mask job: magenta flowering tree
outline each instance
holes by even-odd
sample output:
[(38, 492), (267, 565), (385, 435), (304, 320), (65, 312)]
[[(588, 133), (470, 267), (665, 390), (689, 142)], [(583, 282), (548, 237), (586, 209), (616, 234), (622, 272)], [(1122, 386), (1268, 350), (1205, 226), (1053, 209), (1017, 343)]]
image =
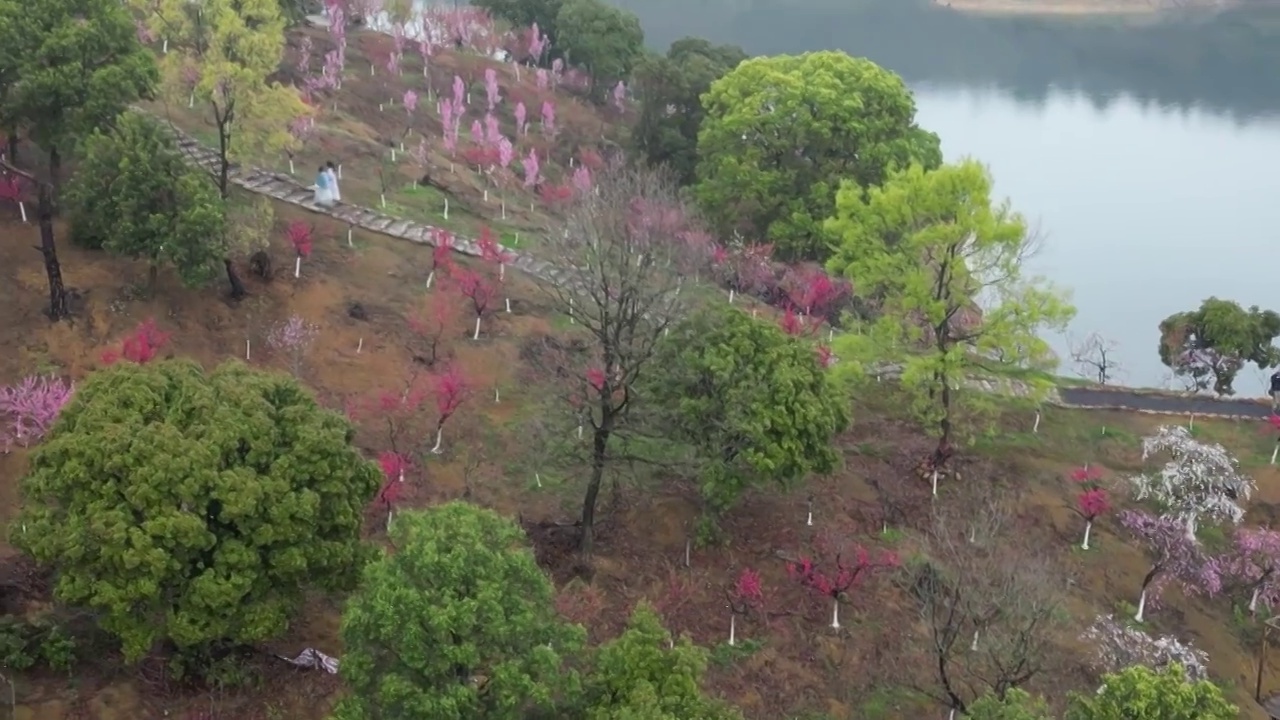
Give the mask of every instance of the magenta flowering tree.
[(544, 100), (541, 106), (542, 129), (546, 137), (553, 140), (556, 134), (556, 117), (555, 106), (551, 100)]
[(1158, 607), (1162, 591), (1170, 580), (1177, 582), (1193, 593), (1214, 594), (1221, 589), (1221, 577), (1215, 570), (1214, 564), (1209, 563), (1194, 540), (1188, 537), (1183, 520), (1174, 516), (1158, 516), (1140, 511), (1125, 511), (1120, 514), (1120, 522), (1133, 536), (1144, 544), (1150, 561), (1149, 569), (1143, 578), (1134, 620), (1143, 623), (1147, 606)]
[(431, 86), (429, 69), (434, 52), (434, 46), (431, 40), (429, 32), (424, 28), (416, 43), (423, 65), (423, 76), (427, 79), (428, 97), (431, 95)]
[(452, 97), (454, 110), (460, 116), (466, 113), (466, 86), (461, 76), (455, 75), (452, 84)]
[(1074, 510), (1084, 519), (1086, 524), (1081, 549), (1089, 550), (1089, 544), (1091, 529), (1095, 520), (1110, 510), (1110, 499), (1106, 489), (1101, 486), (1102, 472), (1096, 467), (1091, 467), (1087, 465), (1072, 471), (1069, 476), (1072, 482), (1078, 484), (1080, 489), (1076, 497), (1076, 504)]
[(1259, 603), (1270, 609), (1280, 607), (1280, 532), (1265, 528), (1243, 528), (1236, 532), (1232, 548), (1223, 555), (1214, 560), (1214, 569), (1222, 575), (1228, 583), (1241, 589), (1249, 595), (1248, 608), (1251, 614), (1256, 614)]
[(69, 400), (74, 390), (74, 385), (57, 377), (47, 376), (29, 376), (15, 385), (0, 387), (0, 446), (7, 455), (15, 444), (25, 448), (38, 441), (49, 431), (61, 410)]
[(406, 126), (402, 136), (402, 146), (403, 144), (403, 139), (407, 138), (412, 129), (413, 121), (413, 115), (417, 109), (419, 98), (417, 93), (411, 89), (405, 91), (402, 100), (406, 115)]
[(541, 91), (546, 91), (549, 86), (549, 74), (547, 70), (539, 67), (535, 75), (537, 88)]
[(574, 171), (572, 175), (571, 181), (574, 188), (578, 193), (584, 195), (591, 192), (593, 185), (593, 181), (590, 170), (584, 165), (579, 165)]
[(295, 376), (300, 376), (306, 351), (310, 348), (318, 334), (319, 330), (318, 326), (307, 322), (295, 314), (272, 329), (267, 336), (268, 345), (278, 352), (287, 355), (291, 371)]
[[(501, 176), (505, 179), (510, 173), (510, 167), (515, 158), (515, 148), (511, 141), (505, 137), (500, 137), (497, 146), (497, 158)], [(505, 197), (505, 193), (500, 193), (500, 214), (502, 219), (506, 219)]]
[(540, 181), (540, 168), (536, 149), (531, 149), (528, 155), (523, 162), (524, 187), (531, 190), (535, 188)]
[(500, 90), (496, 70), (490, 67), (485, 69), (484, 74), (484, 78), (488, 111), (490, 114), (494, 111), (500, 101)]
[(726, 593), (731, 615), (728, 644), (732, 646), (736, 645), (736, 618), (739, 614), (744, 616), (762, 609), (765, 601), (762, 582), (759, 572), (748, 568), (744, 568), (733, 585)]
[(540, 31), (539, 25), (535, 22), (526, 31), (526, 43), (530, 59), (536, 64), (540, 63), (543, 55), (548, 45), (548, 37)]
[(527, 108), (523, 102), (517, 102), (514, 111), (514, 117), (516, 125), (516, 130), (518, 135), (523, 135), (527, 134)]

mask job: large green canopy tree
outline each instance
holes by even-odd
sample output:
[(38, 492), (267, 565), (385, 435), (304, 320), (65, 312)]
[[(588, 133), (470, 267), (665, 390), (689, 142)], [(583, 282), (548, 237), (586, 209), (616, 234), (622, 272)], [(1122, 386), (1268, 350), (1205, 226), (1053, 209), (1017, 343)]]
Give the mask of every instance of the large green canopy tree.
[(423, 511), (398, 513), (389, 531), (393, 550), (366, 568), (360, 589), (350, 599), (343, 615), (342, 636), (346, 650), (340, 669), (352, 692), (335, 709), (335, 720), (517, 720), (533, 710), (546, 710), (565, 693), (576, 690), (576, 675), (563, 669), (563, 659), (579, 651), (585, 638), (581, 627), (566, 624), (555, 614), (553, 585), (537, 565), (521, 528), (492, 511), (462, 502), (453, 502)]
[(599, 0), (565, 0), (556, 17), (557, 47), (571, 63), (585, 67), (591, 77), (591, 96), (599, 102), (614, 84), (629, 77), (634, 64), (643, 55), (644, 35), (638, 18), (630, 11), (607, 4)]
[(714, 82), (746, 59), (747, 55), (737, 46), (712, 44), (703, 38), (684, 38), (673, 43), (665, 55), (651, 54), (641, 59), (634, 68), (632, 84), (640, 97), (640, 114), (631, 136), (633, 145), (642, 158), (652, 166), (667, 166), (676, 176), (682, 186), (692, 184), (696, 179), (696, 166), (698, 133), (705, 115), (701, 99)]
[(0, 122), (24, 126), (34, 141), (49, 154), (52, 180), (56, 188), (60, 181), (62, 152), (93, 130), (110, 123), (133, 101), (152, 94), (159, 77), (152, 53), (140, 44), (133, 17), (119, 0), (42, 0), (38, 2), (0, 1), (0, 46), (17, 50), (18, 70), (15, 81), (4, 98), (7, 107)]
[(788, 484), (812, 472), (830, 472), (839, 461), (832, 439), (849, 425), (848, 399), (831, 383), (812, 346), (789, 336), (774, 324), (757, 320), (727, 305), (698, 314), (680, 324), (660, 345), (656, 365), (665, 371), (648, 380), (644, 398), (656, 409), (658, 425), (669, 438), (692, 445), (697, 455), (701, 492), (711, 512), (724, 511), (747, 489), (771, 483)]
[(879, 299), (882, 312), (874, 326), (841, 338), (836, 348), (845, 368), (859, 368), (859, 362), (902, 362), (902, 382), (923, 422), (937, 433), (939, 443), (934, 463), (941, 463), (949, 453), (955, 434), (970, 429), (961, 425), (960, 418), (995, 417), (991, 394), (971, 386), (972, 377), (1018, 374), (1022, 382), (1042, 395), (1052, 383), (1026, 378), (1026, 370), (1050, 370), (1058, 362), (1041, 331), (1063, 329), (1075, 313), (1066, 295), (1041, 279), (1027, 274), (1024, 262), (1037, 246), (1024, 218), (1004, 204), (992, 204), (990, 175), (974, 160), (929, 170), (917, 165), (892, 173), (882, 186), (866, 192), (855, 183), (846, 183), (838, 193), (836, 214), (826, 226), (840, 242), (827, 267), (834, 274), (849, 278), (860, 293)]
[(125, 112), (109, 130), (98, 130), (83, 141), (81, 163), (66, 192), (74, 242), (90, 247), (99, 247), (115, 254), (147, 260), (149, 267), (149, 287), (154, 290), (159, 265), (172, 265), (186, 286), (204, 285), (218, 274), (225, 251), (223, 237), (225, 224), (224, 203), (205, 173), (184, 160), (168, 131), (151, 118), (132, 112)]
[(1132, 666), (1117, 673), (1105, 675), (1102, 688), (1095, 693), (1073, 695), (1064, 720), (1233, 720), (1241, 716), (1239, 709), (1226, 700), (1220, 688), (1208, 680), (1193, 682), (1188, 680), (1182, 667), (1176, 664), (1156, 671), (1144, 666)]
[(42, 444), (31, 456), (29, 474), (20, 482), (25, 504), (11, 531), (14, 544), (57, 571), (56, 596), (66, 603), (95, 610), (103, 628), (121, 638), (127, 660), (137, 660), (165, 639), (184, 651), (265, 640), (284, 632), (306, 589), (350, 588), (368, 555), (359, 538), (363, 509), (378, 489), (380, 472), (352, 448), (353, 429), (342, 415), (322, 408), (291, 376), (257, 371), (234, 361), (207, 373), (190, 361), (168, 360), (142, 365), (123, 363), (94, 373), (79, 388)]
[(833, 214), (836, 190), (843, 179), (865, 188), (881, 184), (892, 167), (904, 168), (913, 161), (931, 169), (942, 163), (938, 137), (916, 126), (914, 98), (900, 77), (868, 60), (831, 50), (794, 56), (759, 57), (747, 60), (713, 84), (702, 100), (707, 115), (699, 132), (696, 197), (709, 218), (725, 236), (736, 231), (752, 240), (773, 243), (780, 257), (787, 259), (826, 259), (832, 242), (822, 223)]
[(1218, 395), (1234, 395), (1234, 380), (1245, 364), (1251, 362), (1264, 369), (1280, 364), (1280, 350), (1272, 343), (1280, 333), (1280, 314), (1254, 306), (1247, 309), (1232, 301), (1209, 297), (1196, 310), (1176, 313), (1163, 320), (1159, 326), (1161, 336), (1159, 350), (1161, 361), (1194, 389), (1200, 391), (1208, 389), (1210, 384)]

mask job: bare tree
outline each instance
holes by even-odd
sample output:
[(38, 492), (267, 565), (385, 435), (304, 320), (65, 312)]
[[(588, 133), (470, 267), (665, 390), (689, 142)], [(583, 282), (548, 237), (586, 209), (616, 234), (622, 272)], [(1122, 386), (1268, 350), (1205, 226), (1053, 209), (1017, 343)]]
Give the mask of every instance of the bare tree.
[(1122, 368), (1115, 358), (1120, 344), (1094, 332), (1082, 339), (1068, 338), (1068, 346), (1071, 359), (1077, 373), (1082, 377), (1095, 380), (1100, 384), (1105, 385), (1117, 379), (1118, 374), (1122, 372)]
[(1060, 627), (1064, 581), (1062, 574), (1043, 557), (1029, 551), (1013, 536), (1008, 505), (999, 497), (986, 497), (975, 507), (958, 510), (954, 507), (935, 515), (928, 539), (930, 561), (917, 569), (908, 579), (929, 635), (928, 642), (936, 682), (921, 690), (961, 714), (971, 702), (989, 691), (1002, 699), (1009, 690), (1024, 685), (1047, 668)]
[(672, 183), (663, 174), (614, 162), (600, 172), (594, 190), (580, 195), (566, 212), (562, 226), (545, 242), (544, 255), (553, 266), (567, 269), (560, 282), (542, 285), (556, 310), (568, 316), (586, 338), (586, 367), (574, 372), (583, 424), (588, 430), (590, 471), (581, 508), (581, 552), (591, 554), (597, 501), (610, 456), (610, 441), (626, 429), (632, 406), (635, 386), (649, 364), (666, 329), (683, 315), (687, 303), (680, 293), (681, 273), (690, 272), (706, 248), (699, 247), (703, 235), (694, 231)]

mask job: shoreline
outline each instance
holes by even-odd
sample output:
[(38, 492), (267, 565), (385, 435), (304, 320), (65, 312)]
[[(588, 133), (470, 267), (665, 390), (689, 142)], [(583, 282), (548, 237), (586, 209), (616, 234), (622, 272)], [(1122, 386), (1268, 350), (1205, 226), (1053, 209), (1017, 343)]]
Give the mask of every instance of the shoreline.
[(1180, 5), (1165, 5), (1159, 0), (933, 0), (933, 4), (939, 7), (969, 14), (982, 15), (1085, 18), (1090, 17), (1152, 17), (1166, 11), (1181, 10), (1223, 10), (1235, 5), (1231, 0), (1190, 0)]

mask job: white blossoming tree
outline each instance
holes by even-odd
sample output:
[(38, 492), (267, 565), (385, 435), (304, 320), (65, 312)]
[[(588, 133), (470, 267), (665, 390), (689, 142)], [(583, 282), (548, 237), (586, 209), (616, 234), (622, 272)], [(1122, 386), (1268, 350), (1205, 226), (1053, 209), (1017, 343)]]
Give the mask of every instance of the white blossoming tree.
[(1170, 636), (1155, 637), (1119, 621), (1113, 615), (1097, 616), (1095, 621), (1081, 636), (1081, 640), (1092, 646), (1095, 653), (1095, 669), (1103, 673), (1113, 673), (1135, 665), (1140, 665), (1159, 670), (1175, 662), (1183, 667), (1189, 681), (1194, 682), (1208, 679), (1208, 657), (1205, 652)]
[(1144, 473), (1131, 478), (1138, 499), (1152, 499), (1164, 507), (1162, 514), (1176, 518), (1185, 524), (1189, 538), (1194, 538), (1197, 526), (1202, 519), (1237, 524), (1244, 518), (1243, 503), (1250, 498), (1255, 487), (1253, 480), (1239, 469), (1237, 461), (1221, 445), (1204, 443), (1195, 440), (1184, 426), (1160, 426), (1155, 434), (1143, 439), (1143, 460), (1156, 456), (1164, 456), (1170, 458), (1157, 473)]

